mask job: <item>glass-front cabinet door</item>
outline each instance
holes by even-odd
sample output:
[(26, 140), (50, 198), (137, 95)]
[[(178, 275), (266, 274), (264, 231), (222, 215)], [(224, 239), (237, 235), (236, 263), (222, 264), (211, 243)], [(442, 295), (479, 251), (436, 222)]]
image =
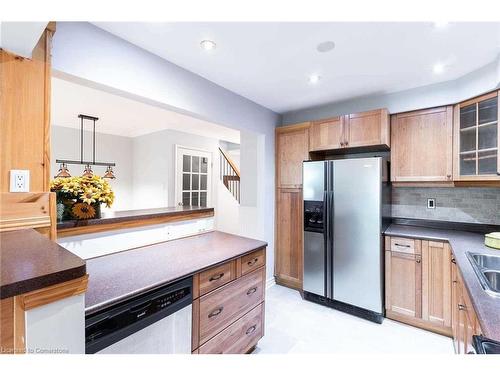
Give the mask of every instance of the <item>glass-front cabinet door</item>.
[(455, 163), (455, 180), (462, 181), (500, 180), (500, 159), (499, 146), (500, 142), (499, 121), (499, 114), (498, 91), (466, 101), (457, 105), (455, 113), (455, 149), (458, 151)]

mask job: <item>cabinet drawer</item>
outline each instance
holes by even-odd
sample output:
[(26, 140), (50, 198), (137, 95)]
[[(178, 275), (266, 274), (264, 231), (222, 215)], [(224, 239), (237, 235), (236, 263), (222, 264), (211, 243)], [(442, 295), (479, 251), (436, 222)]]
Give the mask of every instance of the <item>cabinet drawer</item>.
[(394, 252), (406, 253), (411, 254), (415, 254), (415, 240), (413, 239), (398, 237), (391, 237), (390, 244), (390, 250)]
[(202, 344), (226, 327), (263, 301), (264, 293), (264, 268), (258, 270), (233, 281), (226, 285), (200, 298), (200, 321), (199, 336), (200, 344)]
[(199, 295), (201, 296), (235, 279), (235, 271), (234, 262), (228, 262), (218, 266), (210, 269), (200, 273), (199, 278)]
[(246, 255), (241, 258), (241, 270), (242, 276), (256, 269), (265, 264), (265, 253), (264, 248), (260, 250), (256, 251)]
[(243, 354), (253, 347), (263, 335), (263, 304), (260, 304), (241, 318), (200, 347), (199, 354)]

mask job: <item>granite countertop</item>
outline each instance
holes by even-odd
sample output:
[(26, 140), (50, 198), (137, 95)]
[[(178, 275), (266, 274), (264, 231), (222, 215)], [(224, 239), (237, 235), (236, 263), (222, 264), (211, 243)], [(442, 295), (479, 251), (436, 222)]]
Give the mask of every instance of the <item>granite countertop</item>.
[(392, 224), (385, 232), (386, 235), (434, 240), (449, 241), (451, 247), (455, 257), (456, 263), (460, 270), (466, 287), (477, 315), (484, 336), (496, 340), (500, 340), (500, 297), (495, 297), (486, 293), (482, 287), (466, 255), (467, 251), (479, 253), (483, 254), (500, 255), (500, 250), (492, 249), (484, 245), (484, 235), (476, 233), (455, 230), (437, 229), (415, 226)]
[(183, 214), (198, 213), (213, 213), (215, 209), (208, 207), (182, 206), (177, 206), (175, 207), (158, 208), (148, 209), (132, 210), (109, 212), (102, 213), (102, 218), (85, 220), (67, 220), (62, 222), (58, 222), (57, 227), (58, 230), (66, 229), (85, 226), (118, 223), (132, 220), (147, 219), (151, 219), (161, 217), (174, 216)]
[(84, 276), (86, 272), (86, 265), (85, 261), (33, 229), (22, 229), (0, 233), (0, 298), (2, 299), (18, 295)]
[(173, 281), (195, 274), (202, 270), (266, 246), (265, 242), (217, 231), (212, 232), (142, 247), (87, 260), (87, 268), (89, 275), (89, 282), (86, 297), (86, 314), (93, 313), (136, 294)]

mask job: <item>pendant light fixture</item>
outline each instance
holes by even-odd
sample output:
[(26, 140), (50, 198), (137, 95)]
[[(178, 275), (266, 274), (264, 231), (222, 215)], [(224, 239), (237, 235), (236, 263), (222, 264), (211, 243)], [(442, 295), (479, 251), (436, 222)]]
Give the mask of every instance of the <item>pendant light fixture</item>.
[(58, 177), (66, 178), (71, 177), (71, 176), (67, 167), (66, 163), (62, 163), (60, 166), (59, 170), (55, 178), (60, 178)]
[[(67, 160), (57, 159), (56, 163), (62, 164), (56, 177), (71, 177), (69, 170), (66, 165), (68, 164), (77, 165), (86, 165), (82, 176), (87, 177), (91, 177), (94, 173), (91, 166), (103, 166), (107, 167), (105, 174), (103, 177), (112, 179), (116, 178), (113, 172), (112, 167), (116, 166), (116, 164), (112, 162), (100, 162), (96, 161), (96, 148), (95, 144), (96, 136), (96, 122), (99, 118), (92, 116), (81, 114), (77, 117), (80, 118), (80, 160)], [(84, 120), (92, 121), (93, 125), (92, 136), (92, 161), (84, 161)]]
[(103, 178), (111, 179), (115, 179), (116, 178), (114, 174), (113, 170), (111, 166), (108, 166), (104, 175)]
[(84, 172), (82, 175), (82, 177), (91, 177), (93, 176), (93, 172), (90, 165), (88, 163), (85, 167)]

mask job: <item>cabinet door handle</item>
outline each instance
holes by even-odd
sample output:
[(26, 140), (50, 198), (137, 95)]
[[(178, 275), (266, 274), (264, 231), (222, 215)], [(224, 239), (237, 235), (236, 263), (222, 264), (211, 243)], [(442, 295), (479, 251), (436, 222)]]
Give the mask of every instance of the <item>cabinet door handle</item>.
[(449, 174), (446, 176), (448, 180), (450, 180), (452, 176)]
[(224, 275), (226, 273), (219, 273), (221, 274), (211, 276), (209, 280), (210, 282), (215, 281), (221, 279)]
[(256, 330), (256, 325), (254, 325), (250, 327), (246, 330), (246, 335), (248, 335), (252, 333)]
[(256, 263), (258, 262), (258, 258), (254, 258), (253, 260), (247, 262), (248, 267), (249, 266), (252, 266)]
[(416, 259), (416, 263), (421, 263), (421, 259)]
[(253, 287), (249, 289), (246, 293), (248, 295), (250, 295), (256, 292), (257, 291), (257, 287)]
[(452, 263), (456, 264), (456, 262), (455, 258), (452, 258), (451, 261)]
[(211, 318), (217, 316), (223, 311), (223, 307), (220, 307), (216, 309), (215, 310), (208, 314), (208, 318)]
[(461, 310), (466, 310), (466, 306), (462, 304), (458, 304), (458, 309)]

